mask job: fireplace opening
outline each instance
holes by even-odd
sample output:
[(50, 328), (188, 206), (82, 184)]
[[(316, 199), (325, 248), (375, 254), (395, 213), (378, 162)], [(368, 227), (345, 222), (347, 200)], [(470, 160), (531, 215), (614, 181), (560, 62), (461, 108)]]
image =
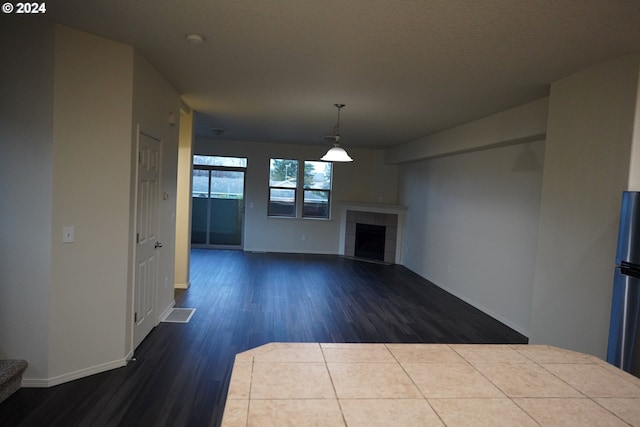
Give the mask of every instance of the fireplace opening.
[(355, 242), (355, 247), (354, 256), (367, 259), (384, 261), (385, 249), (386, 227), (384, 226), (356, 223)]

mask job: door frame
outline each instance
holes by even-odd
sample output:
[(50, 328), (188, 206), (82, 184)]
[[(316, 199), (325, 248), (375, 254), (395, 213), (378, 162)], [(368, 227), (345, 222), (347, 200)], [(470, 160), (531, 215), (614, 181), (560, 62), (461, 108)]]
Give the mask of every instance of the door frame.
[[(215, 170), (233, 172), (243, 172), (243, 194), (241, 210), (241, 220), (242, 222), (240, 230), (241, 236), (239, 245), (206, 244), (191, 243), (191, 248), (218, 249), (226, 249), (243, 250), (244, 246), (246, 220), (245, 222), (246, 209), (245, 205), (246, 187), (246, 178), (247, 168), (245, 167), (222, 166), (204, 165), (192, 165), (192, 174), (191, 178), (193, 181), (193, 171), (197, 169), (210, 171)], [(210, 213), (211, 205), (209, 196), (209, 201), (207, 211), (207, 242), (209, 238), (208, 233), (210, 226)], [(211, 188), (211, 176), (209, 173), (209, 193)], [(190, 235), (192, 231), (192, 221), (190, 221)], [(193, 198), (193, 191), (190, 197)], [(192, 215), (193, 211), (189, 214)]]
[[(136, 134), (135, 149), (132, 153), (132, 164), (136, 166), (133, 176), (132, 220), (133, 225), (131, 238), (132, 242), (132, 264), (131, 277), (132, 285), (131, 290), (130, 313), (129, 317), (130, 331), (131, 353), (135, 352), (136, 348), (136, 321), (135, 317), (136, 307), (136, 288), (138, 244), (137, 240), (139, 191), (138, 184), (140, 170), (139, 157), (141, 141), (141, 134), (159, 142), (159, 149), (158, 192), (157, 197), (158, 202), (161, 200), (162, 178), (163, 154), (164, 143), (162, 137), (157, 133), (137, 123)], [(157, 279), (153, 288), (152, 294), (153, 314), (154, 312), (152, 330), (158, 325), (160, 319), (158, 309), (158, 291), (159, 283)], [(160, 237), (160, 202), (158, 204), (157, 233), (158, 240)], [(155, 267), (159, 269), (159, 261)], [(138, 345), (145, 339), (143, 337)], [(157, 256), (160, 260), (161, 253)]]

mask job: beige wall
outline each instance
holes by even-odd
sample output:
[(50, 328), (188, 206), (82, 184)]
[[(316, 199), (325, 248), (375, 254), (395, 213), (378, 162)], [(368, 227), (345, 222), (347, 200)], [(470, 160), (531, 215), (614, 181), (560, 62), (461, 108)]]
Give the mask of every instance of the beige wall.
[[(639, 83), (637, 92), (635, 108), (635, 115), (632, 140), (632, 144), (630, 160), (630, 168), (628, 184), (628, 190), (633, 191), (640, 191), (640, 85)], [(638, 79), (640, 82), (640, 75)]]
[(51, 271), (52, 205), (53, 151), (54, 25), (49, 23), (39, 24), (34, 20), (3, 16), (0, 31), (2, 43), (3, 61), (0, 71), (2, 94), (0, 101), (0, 202), (0, 359), (22, 358), (29, 360), (28, 377), (48, 378), (50, 275)]
[(246, 208), (244, 249), (250, 251), (292, 252), (337, 254), (339, 250), (339, 227), (337, 203), (341, 201), (355, 201), (377, 203), (396, 204), (395, 186), (397, 178), (396, 166), (383, 165), (383, 154), (380, 150), (349, 149), (349, 154), (356, 160), (351, 163), (334, 163), (334, 169), (332, 199), (333, 203), (331, 220), (318, 220), (282, 218), (268, 218), (267, 213), (269, 169), (269, 158), (289, 158), (302, 160), (318, 160), (326, 151), (326, 147), (285, 144), (277, 144), (231, 141), (220, 141), (208, 139), (195, 139), (194, 153), (198, 154), (225, 155), (243, 157), (248, 157), (248, 168), (245, 180), (246, 189), (245, 202)]
[(190, 241), (191, 219), (190, 211), (191, 203), (192, 157), (193, 121), (193, 113), (190, 109), (182, 107), (180, 117), (177, 188), (176, 229), (175, 283), (175, 288), (186, 289), (190, 286)]
[(621, 192), (627, 189), (637, 101), (640, 55), (636, 54), (613, 60), (553, 83), (551, 87), (548, 130), (534, 287), (531, 323), (531, 342), (555, 345), (604, 357), (606, 352), (612, 291), (613, 270), (621, 196)]
[[(50, 330), (51, 342), (49, 366), (49, 381), (60, 382), (77, 373), (100, 366), (120, 366), (124, 364), (126, 352), (126, 307), (130, 201), (131, 109), (134, 48), (62, 26), (57, 26), (55, 50), (53, 213), (52, 248), (52, 278), (50, 307)], [(75, 243), (62, 244), (62, 228), (67, 225), (75, 227)]]
[(481, 119), (389, 148), (386, 152), (387, 162), (394, 164), (457, 154), (484, 149), (543, 139), (545, 135), (548, 111), (548, 99), (544, 98), (539, 100), (497, 113)]
[[(638, 87), (640, 55), (636, 54), (613, 60), (553, 83), (548, 104), (548, 125), (541, 118), (545, 105), (531, 103), (510, 112), (530, 112), (530, 118), (495, 115), (388, 150), (387, 158), (396, 161), (418, 160), (426, 157), (432, 160), (401, 166), (401, 203), (408, 205), (407, 233), (416, 241), (405, 244), (407, 266), (529, 336), (531, 343), (555, 345), (604, 357), (607, 343), (615, 250), (621, 193), (625, 189), (640, 190), (638, 177), (639, 111)], [(515, 143), (533, 138), (547, 130), (538, 214), (536, 210), (534, 186), (526, 192), (509, 192), (520, 178), (504, 173), (487, 187), (485, 181), (510, 162), (507, 151), (519, 145), (489, 150), (483, 163), (483, 151), (439, 159), (446, 142), (453, 142), (453, 149), (461, 152), (494, 145), (490, 141), (501, 135), (516, 135), (505, 139)], [(515, 224), (514, 219), (531, 225), (522, 245), (505, 245), (504, 230)], [(477, 278), (453, 265), (470, 261), (480, 274)], [(532, 242), (531, 235), (536, 214), (539, 218), (537, 237)], [(528, 193), (528, 208), (519, 212), (517, 206)], [(505, 259), (512, 261), (511, 254), (517, 254), (518, 273)], [(502, 297), (519, 288), (512, 303)], [(536, 142), (528, 142), (537, 157), (541, 152)], [(490, 188), (494, 190), (464, 192), (465, 188)], [(500, 285), (501, 277), (510, 271), (512, 278)], [(496, 168), (478, 174), (483, 164)], [(527, 288), (522, 281), (529, 281), (529, 303), (525, 299)], [(464, 248), (462, 232), (470, 242)], [(503, 132), (501, 127), (509, 123), (509, 132)], [(530, 320), (526, 322), (525, 313), (530, 313)]]
[[(159, 302), (165, 306), (173, 304), (173, 276), (177, 147), (177, 128), (167, 124), (168, 112), (179, 112), (179, 94), (132, 47), (65, 27), (40, 21), (27, 23), (9, 18), (0, 35), (7, 46), (14, 50), (13, 60), (0, 72), (4, 82), (14, 82), (2, 98), (3, 124), (0, 128), (3, 151), (0, 161), (3, 177), (2, 232), (0, 304), (0, 358), (24, 358), (30, 363), (23, 380), (25, 386), (50, 386), (124, 365), (131, 352), (132, 318), (133, 179), (135, 145), (132, 140), (137, 123), (158, 131), (164, 140), (166, 165), (163, 169), (162, 190), (172, 196), (162, 205), (161, 234), (168, 243), (167, 260), (160, 275), (168, 278), (167, 286), (159, 290)], [(62, 226), (74, 226), (75, 242), (62, 244)]]
[[(403, 264), (432, 282), (524, 334), (528, 334), (535, 260), (544, 150), (544, 140), (534, 140), (544, 134), (546, 121), (540, 117), (541, 110), (546, 112), (546, 100), (541, 100), (476, 121), (406, 145), (390, 148), (388, 158), (416, 159), (400, 165), (399, 202), (408, 207), (404, 231)], [(452, 153), (446, 154), (442, 141), (452, 141)], [(418, 161), (424, 156), (433, 158)], [(517, 122), (521, 127), (512, 127)]]

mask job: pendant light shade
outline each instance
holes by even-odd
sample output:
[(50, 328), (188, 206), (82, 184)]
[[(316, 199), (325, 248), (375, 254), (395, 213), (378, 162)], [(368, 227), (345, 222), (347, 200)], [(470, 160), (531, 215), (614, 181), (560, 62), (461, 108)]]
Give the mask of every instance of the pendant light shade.
[(334, 104), (338, 109), (338, 120), (334, 128), (334, 135), (330, 137), (325, 138), (334, 140), (334, 146), (328, 150), (326, 154), (320, 159), (324, 161), (335, 162), (350, 162), (354, 160), (348, 155), (345, 149), (341, 147), (339, 143), (340, 139), (339, 131), (340, 119), (340, 110), (346, 105), (342, 104)]
[(330, 148), (327, 153), (320, 159), (324, 161), (335, 162), (349, 162), (354, 161), (343, 148), (337, 143), (335, 143), (334, 147)]

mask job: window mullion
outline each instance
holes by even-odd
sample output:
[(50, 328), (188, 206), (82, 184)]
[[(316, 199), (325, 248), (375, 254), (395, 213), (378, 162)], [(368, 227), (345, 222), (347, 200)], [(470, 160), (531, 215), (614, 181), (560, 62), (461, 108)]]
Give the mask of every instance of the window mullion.
[(298, 166), (297, 177), (297, 182), (295, 195), (296, 201), (296, 218), (303, 218), (304, 194), (304, 161), (300, 162), (302, 167)]

